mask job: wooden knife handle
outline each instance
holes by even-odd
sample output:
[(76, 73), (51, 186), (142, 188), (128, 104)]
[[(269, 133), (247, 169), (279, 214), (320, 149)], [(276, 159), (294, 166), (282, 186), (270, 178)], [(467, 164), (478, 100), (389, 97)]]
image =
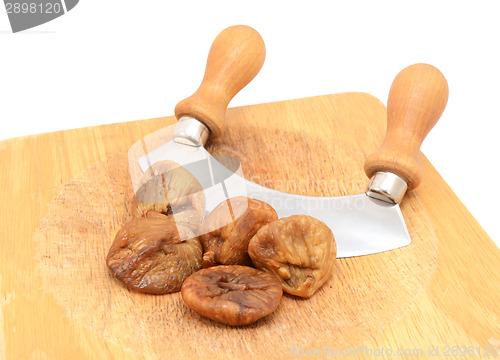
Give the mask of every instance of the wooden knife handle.
[(249, 26), (237, 25), (225, 29), (215, 39), (209, 52), (204, 77), (200, 86), (193, 95), (178, 103), (175, 109), (175, 114), (178, 120), (183, 116), (192, 117), (205, 124), (210, 130), (210, 135), (215, 138), (223, 134), (226, 126), (225, 121), (226, 108), (233, 97), (257, 75), (264, 63), (266, 50), (264, 42), (259, 33)]
[(442, 73), (436, 68), (427, 64), (414, 64), (402, 70), (395, 78), (390, 89), (387, 106), (387, 129), (385, 138), (380, 148), (370, 155), (365, 162), (365, 172), (370, 179), (376, 172), (391, 172), (403, 179), (407, 184), (409, 190), (416, 188), (420, 183), (422, 176), (422, 170), (419, 162), (420, 146), (427, 135), (437, 122), (444, 110), (448, 99), (448, 84)]

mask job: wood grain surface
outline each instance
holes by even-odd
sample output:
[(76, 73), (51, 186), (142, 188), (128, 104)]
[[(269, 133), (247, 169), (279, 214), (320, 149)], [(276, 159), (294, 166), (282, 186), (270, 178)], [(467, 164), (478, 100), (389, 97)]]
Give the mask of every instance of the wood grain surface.
[[(410, 246), (375, 255), (337, 260), (333, 276), (313, 298), (306, 300), (284, 295), (277, 312), (247, 327), (231, 328), (201, 317), (185, 306), (179, 294), (156, 296), (129, 291), (111, 276), (105, 265), (105, 256), (116, 232), (131, 216), (133, 189), (128, 164), (128, 150), (145, 135), (175, 123), (174, 116), (11, 139), (0, 143), (0, 191), (3, 205), (0, 211), (0, 359), (102, 359), (238, 358), (247, 357), (276, 359), (292, 357), (307, 349), (324, 349), (357, 358), (372, 358), (368, 350), (387, 349), (404, 351), (400, 358), (428, 358), (429, 348), (439, 347), (439, 357), (444, 357), (445, 346), (472, 346), (483, 355), (488, 348), (500, 345), (500, 251), (422, 154), (423, 179), (420, 187), (407, 194), (402, 209), (413, 241)], [(365, 158), (381, 145), (386, 126), (386, 108), (375, 98), (365, 93), (347, 93), (227, 109), (227, 131), (207, 146), (214, 155), (232, 155), (240, 160), (244, 177), (278, 190), (311, 195), (343, 195), (363, 192), (368, 182), (363, 170)]]

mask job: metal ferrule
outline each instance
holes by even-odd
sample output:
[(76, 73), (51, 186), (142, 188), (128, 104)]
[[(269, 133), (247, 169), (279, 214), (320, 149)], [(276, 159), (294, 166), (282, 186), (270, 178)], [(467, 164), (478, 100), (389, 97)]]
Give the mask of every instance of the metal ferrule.
[(209, 136), (209, 129), (201, 122), (191, 117), (183, 116), (179, 120), (174, 131), (174, 141), (177, 143), (192, 146), (204, 146)]
[(392, 173), (388, 172), (377, 172), (371, 179), (366, 194), (370, 197), (390, 203), (394, 204), (398, 204), (402, 201), (407, 189), (407, 183), (403, 179), (396, 175)]

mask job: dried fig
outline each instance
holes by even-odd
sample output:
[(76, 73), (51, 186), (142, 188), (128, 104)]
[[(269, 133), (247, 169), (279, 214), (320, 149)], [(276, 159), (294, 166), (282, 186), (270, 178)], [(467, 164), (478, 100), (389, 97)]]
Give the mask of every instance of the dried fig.
[[(191, 274), (200, 269), (202, 258), (202, 250), (200, 242), (189, 229), (185, 229), (168, 220), (164, 215), (150, 211), (146, 217), (134, 219), (124, 225), (117, 233), (106, 259), (107, 265), (116, 278), (132, 289), (143, 292), (157, 294), (164, 294), (179, 291), (184, 280)], [(181, 238), (189, 238), (183, 242)]]
[(247, 265), (251, 265), (251, 261), (247, 252), (249, 241), (262, 226), (278, 218), (276, 212), (271, 206), (264, 202), (240, 196), (226, 200), (215, 207), (213, 211), (209, 214), (200, 226), (198, 231), (200, 240), (205, 253), (203, 260), (203, 267), (208, 267), (220, 264), (229, 265), (234, 264)]
[(181, 294), (183, 299), (188, 306), (199, 314), (218, 322), (234, 326), (245, 325), (252, 323), (276, 310), (279, 304), (282, 294), (282, 287), (277, 277), (259, 270), (245, 266), (235, 265), (225, 266), (221, 265), (198, 271), (187, 278), (182, 285)]
[(154, 164), (149, 168), (136, 191), (133, 201), (133, 216), (138, 218), (143, 216), (146, 211), (153, 210), (168, 216), (178, 224), (184, 226), (189, 227), (191, 230), (196, 231), (205, 214), (205, 198), (203, 190), (200, 184), (190, 172), (175, 162), (166, 160)]
[(309, 298), (324, 284), (332, 272), (336, 255), (336, 243), (332, 232), (326, 224), (312, 217), (304, 215), (295, 215), (269, 223), (262, 227), (250, 241), (248, 249), (249, 254), (255, 266), (260, 269), (276, 275), (280, 278), (284, 291), (297, 296)]

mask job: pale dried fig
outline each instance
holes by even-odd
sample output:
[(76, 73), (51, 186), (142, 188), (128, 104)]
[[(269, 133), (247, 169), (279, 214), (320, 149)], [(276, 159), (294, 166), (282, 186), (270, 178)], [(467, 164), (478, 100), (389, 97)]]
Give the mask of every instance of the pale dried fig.
[(208, 215), (199, 228), (200, 240), (204, 250), (203, 267), (208, 267), (220, 264), (229, 265), (234, 264), (247, 265), (251, 265), (251, 261), (247, 251), (249, 241), (262, 226), (278, 218), (276, 212), (271, 206), (264, 202), (240, 196), (226, 200), (215, 207), (213, 211)]
[[(184, 280), (191, 274), (200, 269), (202, 258), (202, 249), (199, 241), (189, 229), (185, 229), (166, 219), (164, 215), (151, 211), (147, 213), (148, 217), (136, 218), (125, 224), (117, 233), (106, 259), (107, 265), (116, 278), (132, 289), (143, 292), (157, 294), (164, 294), (179, 291)], [(181, 238), (189, 238), (183, 242)]]
[(149, 168), (141, 181), (141, 185), (137, 189), (133, 201), (132, 215), (138, 218), (143, 216), (146, 211), (151, 210), (167, 215), (179, 225), (190, 228), (191, 230), (196, 231), (205, 214), (205, 198), (203, 190), (200, 184), (190, 172), (175, 162), (166, 160), (154, 164)]
[(218, 322), (234, 326), (245, 325), (252, 323), (276, 310), (279, 304), (282, 294), (281, 284), (277, 277), (259, 270), (245, 266), (235, 265), (225, 266), (221, 265), (198, 271), (187, 278), (182, 285), (181, 295), (187, 306), (201, 315)]
[(328, 226), (319, 220), (305, 215), (294, 215), (270, 223), (262, 227), (250, 241), (248, 249), (249, 254), (255, 266), (260, 269), (276, 275), (280, 278), (284, 291), (290, 294), (307, 298), (312, 296), (326, 281), (332, 273), (336, 254), (336, 243), (332, 232)]

